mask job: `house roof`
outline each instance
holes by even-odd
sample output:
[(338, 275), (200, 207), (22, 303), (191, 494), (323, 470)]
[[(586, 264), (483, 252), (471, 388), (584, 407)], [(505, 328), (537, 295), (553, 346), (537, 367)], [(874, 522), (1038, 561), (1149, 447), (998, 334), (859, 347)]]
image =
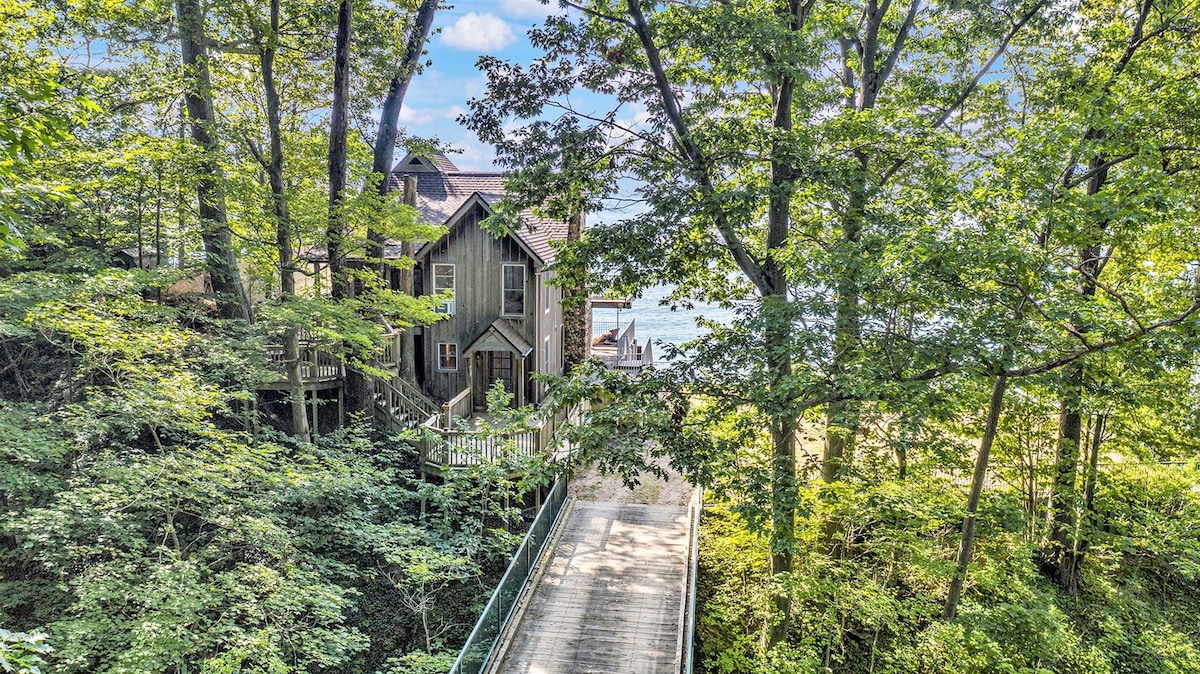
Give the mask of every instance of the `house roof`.
[(452, 173), (458, 172), (458, 168), (442, 153), (436, 152), (427, 156), (421, 156), (414, 153), (407, 154), (392, 170), (407, 173), (430, 172)]
[[(435, 224), (448, 225), (453, 216), (477, 193), (489, 211), (504, 198), (504, 174), (497, 172), (461, 172), (443, 155), (438, 153), (428, 158), (409, 154), (398, 163), (389, 178), (391, 190), (402, 190), (404, 175), (413, 175), (416, 179), (417, 202), (416, 207), (424, 219)], [(544, 263), (551, 263), (556, 255), (550, 241), (566, 239), (568, 223), (539, 217), (526, 210), (521, 213), (524, 225), (512, 233)], [(385, 250), (385, 258), (399, 254), (400, 242), (388, 240)], [(418, 252), (428, 243), (417, 247)]]
[(521, 336), (517, 330), (508, 320), (501, 318), (495, 320), (472, 344), (465, 349), (464, 356), (468, 356), (477, 351), (511, 351), (523, 358), (533, 351), (533, 347)]

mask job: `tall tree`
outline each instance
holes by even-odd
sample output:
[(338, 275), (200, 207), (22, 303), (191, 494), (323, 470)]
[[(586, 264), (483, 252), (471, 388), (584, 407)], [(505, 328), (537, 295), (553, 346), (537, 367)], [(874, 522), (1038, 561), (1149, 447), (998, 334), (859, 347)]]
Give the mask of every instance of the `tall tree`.
[[(648, 212), (593, 229), (579, 247), (597, 272), (597, 284), (635, 289), (656, 283), (679, 284), (681, 293), (717, 302), (748, 301), (736, 331), (720, 331), (687, 365), (661, 374), (675, 379), (668, 386), (711, 395), (730, 412), (752, 404), (770, 435), (768, 514), (772, 572), (780, 576), (792, 571), (798, 496), (795, 430), (804, 411), (828, 404), (829, 428), (824, 473), (831, 482), (847, 471), (860, 401), (901, 382), (936, 377), (937, 347), (897, 349), (890, 365), (864, 367), (866, 351), (891, 338), (906, 344), (913, 328), (904, 325), (866, 345), (862, 327), (916, 298), (892, 293), (877, 261), (903, 227), (932, 227), (942, 216), (918, 225), (899, 203), (907, 190), (941, 204), (946, 174), (956, 170), (934, 146), (949, 141), (943, 123), (962, 109), (1012, 40), (1045, 3), (1020, 8), (1017, 22), (999, 27), (965, 11), (946, 24), (938, 8), (871, 3), (833, 8), (811, 2), (699, 3), (660, 6), (629, 0), (619, 4), (587, 3), (578, 24), (559, 18), (533, 36), (548, 56), (529, 70), (485, 57), (490, 94), (473, 104), (469, 124), (499, 148), (499, 156), (526, 177), (515, 178), (527, 206), (555, 202), (564, 218), (571, 214), (560, 194), (586, 194), (599, 207), (619, 175), (636, 177)], [(618, 110), (600, 115), (574, 107), (566, 95), (577, 86), (643, 105), (651, 117), (643, 126), (624, 123)], [(911, 32), (920, 29), (926, 58), (943, 63), (956, 77), (935, 86), (905, 58)], [(512, 117), (529, 120), (553, 109), (559, 118), (531, 122), (518, 134), (507, 135), (503, 124)], [(788, 600), (783, 592), (776, 596), (780, 620), (771, 640), (778, 641), (787, 632)], [(909, 135), (930, 140), (924, 154), (901, 149)], [(951, 28), (954, 38), (932, 40), (940, 25)], [(878, 304), (868, 312), (861, 307), (864, 291)]]
[[(1079, 217), (1066, 217), (1057, 231), (1048, 224), (1042, 240), (1071, 250), (1077, 300), (1064, 327), (1067, 334), (1086, 347), (1104, 329), (1100, 299), (1116, 303), (1127, 317), (1136, 314), (1121, 283), (1111, 284), (1104, 273), (1112, 261), (1134, 247), (1155, 217), (1129, 217), (1153, 199), (1161, 210), (1181, 180), (1195, 169), (1193, 141), (1196, 137), (1190, 123), (1176, 118), (1150, 131), (1155, 140), (1147, 141), (1135, 120), (1132, 126), (1121, 118), (1095, 117), (1093, 110), (1117, 105), (1153, 116), (1174, 105), (1173, 67), (1187, 58), (1195, 42), (1191, 13), (1186, 4), (1141, 0), (1129, 10), (1117, 5), (1097, 7), (1085, 27), (1100, 46), (1082, 60), (1075, 75), (1083, 85), (1063, 107), (1085, 106), (1077, 112), (1080, 127), (1056, 188), (1065, 206), (1080, 205)], [(1052, 504), (1052, 525), (1049, 538), (1051, 560), (1060, 587), (1072, 595), (1078, 591), (1080, 568), (1079, 514), (1082, 504), (1078, 482), (1086, 436), (1083, 431), (1090, 368), (1084, 358), (1063, 368)], [(1145, 165), (1136, 159), (1146, 153), (1156, 156), (1157, 165)], [(1130, 92), (1146, 93), (1135, 100)]]
[[(414, 18), (402, 60), (390, 81), (380, 112), (380, 118), (373, 151), (372, 174), (378, 176), (377, 188), (380, 195), (386, 195), (390, 187), (389, 181), (399, 129), (398, 124), (399, 116), (408, 87), (418, 71), (437, 7), (437, 0), (422, 0)], [(415, 384), (415, 345), (413, 333), (410, 328), (401, 336), (400, 375)], [(411, 295), (414, 291), (411, 265), (412, 241), (402, 241), (402, 267), (399, 271), (399, 291)], [(386, 275), (387, 266), (383, 258), (382, 237), (373, 228), (367, 232), (372, 256), (379, 260), (381, 275)], [(415, 207), (415, 192), (411, 201), (406, 191), (404, 202)]]
[(335, 39), (328, 164), (329, 210), (326, 245), (332, 297), (336, 300), (353, 296), (353, 285), (346, 273), (343, 241), (347, 232), (345, 197), (347, 170), (350, 98), (350, 61), (352, 36), (353, 0), (342, 0), (338, 5)]
[(226, 211), (222, 170), (220, 164), (221, 151), (216, 134), (205, 15), (200, 0), (177, 0), (176, 9), (186, 86), (184, 95), (192, 139), (198, 150), (195, 160), (198, 172), (196, 185), (201, 236), (205, 250), (206, 267), (212, 288), (216, 295), (219, 312), (223, 317), (251, 320), (251, 310), (238, 267)]
[[(268, 175), (272, 216), (274, 221), (281, 293), (285, 301), (294, 300), (295, 293), (294, 264), (292, 248), (292, 224), (289, 216), (288, 197), (285, 189), (283, 139), (279, 96), (275, 75), (275, 60), (280, 44), (280, 0), (270, 0), (268, 23), (265, 31), (255, 31), (260, 46), (259, 63), (264, 96), (269, 138), (269, 156), (264, 157), (253, 142), (249, 142), (250, 148)], [(287, 326), (283, 332), (284, 364), (288, 381), (293, 433), (307, 443), (311, 440), (305, 404), (299, 332), (298, 326)]]

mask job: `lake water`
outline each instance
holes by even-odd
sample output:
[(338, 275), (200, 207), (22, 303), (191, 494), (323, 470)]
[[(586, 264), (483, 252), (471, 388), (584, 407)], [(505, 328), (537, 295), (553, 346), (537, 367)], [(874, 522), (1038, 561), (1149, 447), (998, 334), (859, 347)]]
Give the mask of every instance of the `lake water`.
[[(641, 297), (633, 300), (631, 309), (619, 311), (619, 322), (622, 327), (632, 319), (636, 321), (635, 331), (639, 343), (653, 342), (657, 348), (659, 341), (676, 345), (694, 339), (708, 331), (695, 325), (697, 317), (721, 323), (729, 323), (735, 316), (734, 311), (711, 305), (695, 304), (693, 309), (678, 308), (673, 311), (670, 306), (660, 306), (660, 302), (670, 294), (672, 288), (662, 286), (647, 289)], [(594, 314), (594, 334), (616, 324), (618, 314), (616, 310), (598, 310)], [(662, 358), (661, 349), (655, 348), (656, 358)]]

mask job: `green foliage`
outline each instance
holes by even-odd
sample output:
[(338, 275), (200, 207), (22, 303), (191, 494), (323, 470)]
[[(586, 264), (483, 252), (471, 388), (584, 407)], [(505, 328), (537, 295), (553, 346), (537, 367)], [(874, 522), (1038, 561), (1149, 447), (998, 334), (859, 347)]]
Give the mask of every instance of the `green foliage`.
[(31, 166), (67, 138), (73, 126), (99, 108), (79, 91), (80, 81), (88, 77), (69, 74), (57, 58), (56, 50), (64, 44), (62, 22), (54, 12), (35, 3), (22, 0), (4, 0), (0, 5), (0, 246), (16, 247), (21, 239), (20, 226), (32, 208), (43, 202), (63, 199), (67, 193), (63, 185), (41, 180)]
[[(1097, 526), (1085, 572), (1087, 591), (1077, 598), (1067, 596), (1037, 571), (1037, 547), (1024, 536), (1028, 526), (1019, 491), (996, 489), (987, 494), (980, 512), (977, 547), (963, 605), (955, 621), (942, 620), (940, 614), (957, 540), (959, 495), (950, 485), (915, 480), (868, 485), (840, 485), (813, 493), (811, 515), (803, 520), (805, 551), (793, 572), (773, 581), (768, 574), (766, 540), (750, 532), (728, 502), (709, 503), (702, 525), (699, 637), (704, 672), (784, 671), (1012, 673), (1160, 673), (1195, 671), (1200, 662), (1194, 637), (1200, 588), (1194, 575), (1196, 531), (1200, 524), (1196, 493), (1200, 475), (1194, 466), (1126, 463), (1108, 470), (1097, 496)], [(786, 643), (767, 651), (767, 636), (773, 620), (771, 592), (784, 587), (793, 599), (793, 625)], [(830, 519), (840, 522), (845, 534), (840, 555), (830, 558), (818, 547)]]
[(378, 670), (375, 674), (443, 674), (448, 671), (454, 663), (457, 653), (428, 653), (421, 651), (416, 651), (397, 658), (389, 658), (384, 667)]
[(369, 671), (387, 657), (416, 649), (433, 655), (403, 660), (415, 667), (433, 667), (464, 638), (486, 596), (485, 588), (519, 539), (520, 511), (512, 507), (535, 482), (515, 483), (502, 474), (459, 476), (439, 486), (422, 482), (411, 471), (415, 456), (410, 446), (350, 428), (307, 445), (246, 424), (242, 411), (265, 341), (234, 326), (189, 321), (189, 308), (147, 303), (141, 294), (155, 274), (106, 270), (80, 275), (18, 274), (0, 280), (0, 320), (8, 340), (21, 340), (61, 365), (55, 395), (23, 404), (0, 402), (0, 500), (5, 506), (0, 523), (0, 619), (20, 629), (45, 631), (56, 646), (51, 665), (60, 672), (117, 672), (186, 669), (215, 672)]
[(43, 656), (53, 652), (53, 648), (46, 642), (46, 635), (39, 633), (30, 634), (0, 629), (0, 665), (5, 673), (22, 674), (42, 674), (41, 668), (45, 663)]

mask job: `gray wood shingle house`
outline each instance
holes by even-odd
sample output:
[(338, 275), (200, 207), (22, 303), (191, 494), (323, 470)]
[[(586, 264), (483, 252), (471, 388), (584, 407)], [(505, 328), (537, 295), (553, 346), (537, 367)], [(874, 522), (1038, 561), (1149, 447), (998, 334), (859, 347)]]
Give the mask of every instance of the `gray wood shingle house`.
[(428, 157), (408, 155), (398, 163), (390, 177), (396, 190), (401, 189), (406, 174), (416, 177), (416, 207), (427, 221), (445, 226), (447, 232), (438, 240), (420, 244), (415, 251), (414, 290), (420, 296), (451, 290), (454, 299), (441, 308), (448, 318), (419, 330), (415, 337), (418, 384), (435, 399), (454, 400), (469, 389), (464, 399), (476, 410), (484, 409), (487, 388), (500, 380), (517, 405), (540, 403), (545, 393), (542, 386), (530, 379), (534, 372), (561, 374), (563, 366), (563, 323), (560, 305), (561, 289), (548, 284), (552, 274), (547, 269), (556, 255), (551, 242), (566, 238), (568, 224), (539, 218), (528, 212), (523, 214), (524, 226), (509, 235), (498, 237), (480, 227), (504, 194), (504, 176), (498, 172), (461, 172), (441, 153)]

